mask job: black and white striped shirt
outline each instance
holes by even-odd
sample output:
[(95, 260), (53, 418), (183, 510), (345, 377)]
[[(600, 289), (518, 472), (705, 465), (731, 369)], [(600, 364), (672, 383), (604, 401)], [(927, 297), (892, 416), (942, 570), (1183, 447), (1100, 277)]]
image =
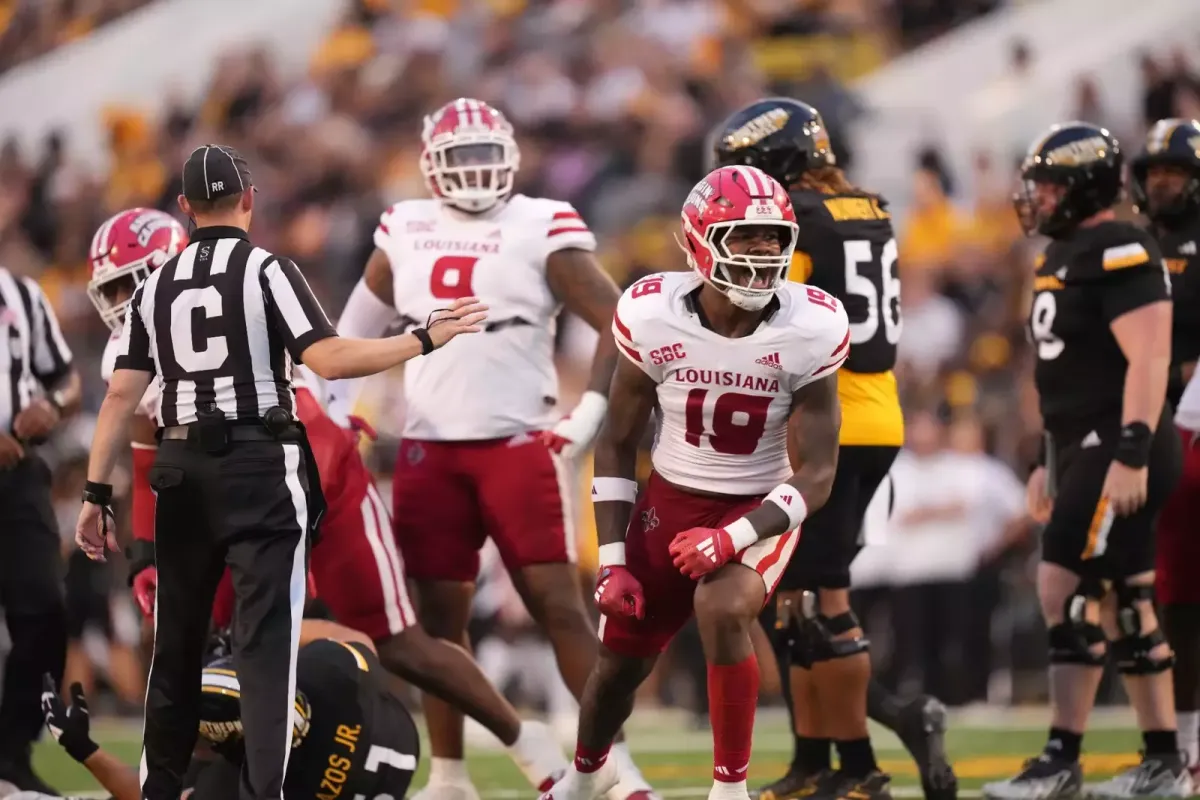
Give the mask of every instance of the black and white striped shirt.
[(216, 406), (229, 420), (259, 418), (274, 405), (295, 412), (292, 366), (309, 345), (336, 334), (296, 264), (252, 245), (244, 231), (230, 227), (206, 227), (195, 231), (187, 248), (153, 273), (134, 293), (121, 334), (115, 368), (147, 371), (159, 375), (162, 389), (155, 416), (164, 427), (195, 423), (197, 409)]
[(0, 267), (0, 430), (11, 432), (14, 418), (37, 398), (43, 396), (66, 377), (71, 368), (72, 354), (62, 335), (57, 319), (37, 283), (26, 277), (19, 278)]

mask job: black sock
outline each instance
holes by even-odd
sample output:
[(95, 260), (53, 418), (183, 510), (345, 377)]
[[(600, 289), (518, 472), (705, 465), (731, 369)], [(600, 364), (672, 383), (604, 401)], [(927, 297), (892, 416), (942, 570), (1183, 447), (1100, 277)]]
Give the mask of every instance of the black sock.
[(875, 757), (869, 738), (863, 738), (854, 740), (838, 740), (834, 742), (838, 752), (840, 770), (853, 777), (858, 778), (864, 777), (877, 768)]
[(795, 735), (795, 754), (792, 764), (792, 771), (802, 774), (812, 774), (825, 769), (831, 769), (831, 739), (807, 737)]
[(1083, 736), (1082, 734), (1059, 728), (1050, 728), (1048, 740), (1044, 750), (1045, 754), (1054, 758), (1071, 762), (1079, 761)]
[(1177, 733), (1173, 730), (1155, 730), (1142, 732), (1146, 755), (1174, 755), (1178, 754)]
[(892, 694), (876, 679), (872, 679), (868, 684), (867, 695), (867, 709), (869, 718), (874, 720), (896, 733), (901, 726), (901, 715), (904, 705), (899, 699)]

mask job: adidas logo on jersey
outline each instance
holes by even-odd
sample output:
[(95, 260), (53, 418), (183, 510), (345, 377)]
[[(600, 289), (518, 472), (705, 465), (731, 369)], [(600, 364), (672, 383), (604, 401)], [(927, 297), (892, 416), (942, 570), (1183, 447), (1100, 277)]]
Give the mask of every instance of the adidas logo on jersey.
[(756, 364), (762, 365), (778, 369), (782, 369), (778, 351), (755, 360)]

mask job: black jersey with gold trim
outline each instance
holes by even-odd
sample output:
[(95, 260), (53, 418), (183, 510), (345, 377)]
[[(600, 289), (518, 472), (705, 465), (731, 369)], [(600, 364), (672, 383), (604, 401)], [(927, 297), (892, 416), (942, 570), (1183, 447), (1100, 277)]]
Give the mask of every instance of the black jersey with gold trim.
[[(362, 645), (325, 639), (312, 642), (300, 650), (296, 675), (297, 701), (293, 745), (284, 786), (284, 796), (322, 800), (352, 799), (357, 795), (404, 797), (419, 759), (419, 736), (409, 712), (387, 686), (385, 673), (374, 654)], [(200, 733), (220, 755), (237, 764), (244, 759), (240, 714), (240, 688), (230, 660), (223, 659), (204, 668), (202, 682), (203, 697)]]
[(1172, 383), (1167, 394), (1173, 405), (1177, 405), (1185, 385), (1179, 368), (1182, 364), (1196, 362), (1200, 355), (1200, 218), (1176, 230), (1160, 230), (1157, 238), (1171, 282), (1173, 309), (1172, 338)]
[(1146, 231), (1125, 222), (1106, 222), (1090, 227), (1078, 228), (1049, 244), (1036, 272), (1028, 331), (1036, 353), (1035, 377), (1045, 429), (1069, 441), (1099, 427), (1120, 425), (1127, 362), (1110, 328), (1113, 320), (1144, 305), (1170, 299), (1170, 286), (1158, 245)]

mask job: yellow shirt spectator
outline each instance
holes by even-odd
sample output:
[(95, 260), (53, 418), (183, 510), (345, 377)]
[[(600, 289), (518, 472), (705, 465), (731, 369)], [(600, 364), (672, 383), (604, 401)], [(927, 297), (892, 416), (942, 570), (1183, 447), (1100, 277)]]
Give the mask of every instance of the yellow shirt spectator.
[(899, 243), (900, 263), (904, 270), (936, 270), (954, 266), (955, 257), (969, 230), (968, 224), (961, 214), (950, 202), (944, 193), (937, 175), (930, 171), (921, 169), (915, 175), (913, 207), (903, 225)]

